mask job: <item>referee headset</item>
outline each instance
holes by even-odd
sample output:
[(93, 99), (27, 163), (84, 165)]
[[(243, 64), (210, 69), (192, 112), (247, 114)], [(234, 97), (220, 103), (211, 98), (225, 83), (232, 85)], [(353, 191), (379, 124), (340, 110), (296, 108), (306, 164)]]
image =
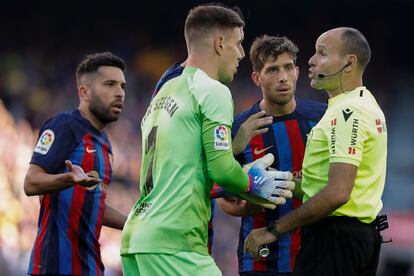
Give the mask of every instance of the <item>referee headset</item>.
[(322, 79), (332, 77), (337, 75), (341, 73), (342, 73), (343, 70), (347, 67), (353, 64), (352, 63), (350, 60), (348, 63), (343, 66), (340, 70), (334, 73), (330, 74), (319, 74), (316, 76), (320, 79)]

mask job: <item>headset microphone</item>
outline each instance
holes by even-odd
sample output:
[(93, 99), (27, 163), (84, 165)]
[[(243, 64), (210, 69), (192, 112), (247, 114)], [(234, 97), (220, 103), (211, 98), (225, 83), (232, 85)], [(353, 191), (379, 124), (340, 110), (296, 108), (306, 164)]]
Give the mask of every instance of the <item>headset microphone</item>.
[(340, 70), (333, 74), (323, 75), (325, 74), (319, 74), (316, 76), (320, 79), (326, 78), (327, 77), (331, 77), (336, 75), (342, 72), (346, 67), (351, 65), (353, 63), (349, 62), (343, 66)]

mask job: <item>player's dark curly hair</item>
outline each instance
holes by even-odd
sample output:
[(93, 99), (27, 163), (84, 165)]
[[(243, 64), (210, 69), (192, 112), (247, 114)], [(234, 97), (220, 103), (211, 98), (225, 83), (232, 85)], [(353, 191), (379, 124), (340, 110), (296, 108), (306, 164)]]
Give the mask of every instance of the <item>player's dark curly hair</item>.
[(125, 62), (119, 57), (115, 55), (110, 52), (99, 52), (101, 53), (96, 53), (88, 55), (81, 61), (76, 70), (76, 78), (78, 82), (83, 75), (92, 73), (96, 73), (101, 66), (109, 66), (116, 67), (120, 69), (124, 72), (126, 67)]
[(290, 55), (293, 60), (294, 64), (296, 65), (297, 54), (299, 50), (295, 43), (286, 37), (274, 36), (263, 35), (255, 39), (250, 49), (250, 58), (254, 71), (259, 72), (263, 67), (269, 57), (275, 59), (281, 54), (286, 52)]

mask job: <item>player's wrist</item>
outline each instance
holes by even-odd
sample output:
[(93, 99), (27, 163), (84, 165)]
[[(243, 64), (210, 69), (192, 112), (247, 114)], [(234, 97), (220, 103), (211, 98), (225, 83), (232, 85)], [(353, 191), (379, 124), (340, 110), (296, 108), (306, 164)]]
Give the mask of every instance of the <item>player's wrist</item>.
[(75, 181), (76, 176), (75, 175), (73, 172), (66, 172), (61, 175), (61, 180), (63, 181), (60, 181), (67, 184), (67, 187), (70, 187), (76, 184)]
[(248, 173), (247, 172), (248, 180), (248, 185), (244, 192), (249, 192), (253, 191), (254, 187), (254, 180), (252, 175)]
[(266, 230), (272, 234), (278, 239), (282, 236), (282, 234), (279, 230), (278, 227), (278, 223), (276, 222), (271, 222), (271, 224), (270, 222), (266, 228)]
[(237, 138), (236, 140), (237, 136), (232, 142), (232, 147), (233, 155), (235, 156), (241, 153), (245, 147), (243, 147), (243, 145)]

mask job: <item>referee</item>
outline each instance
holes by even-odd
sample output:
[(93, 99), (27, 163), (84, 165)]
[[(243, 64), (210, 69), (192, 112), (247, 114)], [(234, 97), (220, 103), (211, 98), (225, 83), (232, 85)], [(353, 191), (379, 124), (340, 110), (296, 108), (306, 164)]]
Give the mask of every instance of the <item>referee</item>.
[(384, 115), (372, 94), (363, 84), (362, 77), (371, 55), (370, 47), (365, 37), (356, 29), (345, 27), (328, 30), (318, 38), (315, 45), (316, 51), (309, 61), (309, 76), (311, 80), (311, 87), (320, 90), (326, 90), (329, 96), (328, 108), (324, 116), (309, 134), (303, 164), (303, 175), (301, 186), (304, 204), (300, 207), (267, 227), (254, 230), (246, 239), (245, 248), (257, 258), (261, 246), (275, 241), (282, 235), (298, 227), (305, 225), (301, 248), (298, 254), (294, 271), (296, 275), (375, 275), (378, 264), (381, 242), (379, 231), (383, 227), (376, 218), (382, 207), (381, 197), (383, 192), (386, 173), (387, 133)]

